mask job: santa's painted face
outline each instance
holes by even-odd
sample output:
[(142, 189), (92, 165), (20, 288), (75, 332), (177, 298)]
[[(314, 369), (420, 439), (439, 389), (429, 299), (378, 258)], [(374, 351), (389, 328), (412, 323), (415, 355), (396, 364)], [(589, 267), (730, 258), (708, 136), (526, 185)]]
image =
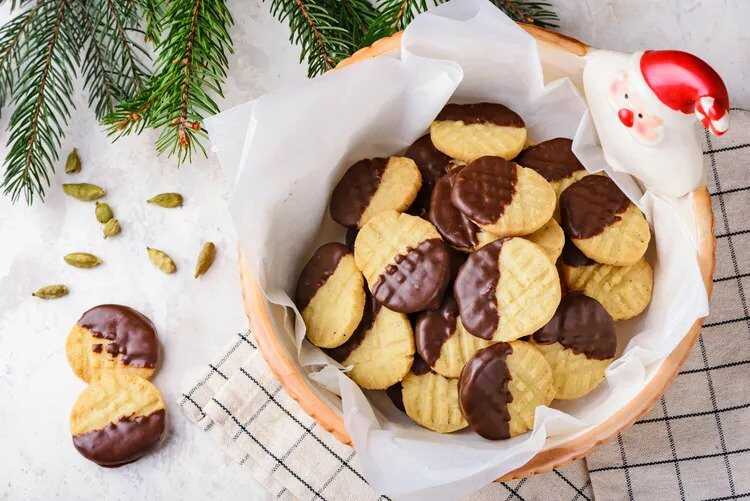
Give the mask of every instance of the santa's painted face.
[(643, 101), (630, 87), (627, 74), (623, 71), (617, 73), (609, 86), (609, 100), (613, 110), (617, 115), (623, 126), (641, 143), (647, 145), (655, 145), (663, 139), (664, 130), (662, 118), (650, 112)]

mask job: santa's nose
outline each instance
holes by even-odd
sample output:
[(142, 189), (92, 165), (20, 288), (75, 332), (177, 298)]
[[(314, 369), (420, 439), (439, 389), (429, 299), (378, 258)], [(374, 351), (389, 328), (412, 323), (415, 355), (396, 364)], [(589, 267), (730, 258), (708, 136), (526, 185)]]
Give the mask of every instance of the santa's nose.
[(632, 111), (628, 109), (623, 108), (618, 111), (618, 116), (621, 122), (627, 127), (632, 127), (634, 122), (634, 115)]

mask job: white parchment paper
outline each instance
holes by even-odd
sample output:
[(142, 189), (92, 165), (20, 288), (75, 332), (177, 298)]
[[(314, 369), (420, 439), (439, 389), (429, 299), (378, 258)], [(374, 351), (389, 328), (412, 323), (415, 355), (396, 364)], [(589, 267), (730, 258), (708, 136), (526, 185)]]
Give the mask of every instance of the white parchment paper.
[(206, 121), (213, 143), (232, 186), (231, 210), (248, 264), (271, 302), (292, 308), (296, 317), (294, 332), (302, 365), (309, 369), (314, 379), (341, 396), (345, 422), (369, 482), (377, 491), (399, 499), (456, 500), (530, 460), (540, 449), (556, 444), (607, 419), (642, 389), (660, 363), (680, 341), (694, 321), (708, 313), (708, 301), (698, 268), (690, 200), (668, 200), (643, 191), (628, 175), (612, 176), (625, 192), (644, 210), (654, 230), (654, 243), (648, 255), (656, 273), (652, 304), (641, 317), (617, 325), (621, 356), (609, 367), (604, 384), (582, 399), (537, 409), (534, 431), (506, 441), (490, 442), (468, 431), (445, 436), (418, 427), (396, 409), (382, 392), (364, 392), (340, 371), (340, 367), (304, 340), (304, 325), (291, 299), (299, 272), (315, 248), (323, 242), (343, 239), (343, 230), (330, 220), (327, 210), (330, 193), (345, 169), (359, 159), (400, 153), (427, 130), (431, 121), (448, 101), (461, 102), (493, 101), (509, 105), (525, 119), (532, 142), (563, 136), (574, 138), (574, 150), (589, 171), (607, 169), (584, 101), (567, 78), (545, 86), (535, 41), (486, 0), (454, 0), (416, 18), (405, 32), (400, 54), (365, 61), (229, 110)]

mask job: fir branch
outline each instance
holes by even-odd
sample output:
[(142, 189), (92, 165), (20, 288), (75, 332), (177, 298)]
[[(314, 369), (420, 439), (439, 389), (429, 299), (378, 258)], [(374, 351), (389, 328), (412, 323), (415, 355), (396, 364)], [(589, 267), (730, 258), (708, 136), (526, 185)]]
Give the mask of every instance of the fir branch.
[[(290, 29), (290, 43), (300, 46), (300, 62), (306, 61), (308, 66), (308, 76), (312, 77), (334, 68), (339, 61), (347, 57), (357, 49), (357, 45), (347, 30), (338, 19), (331, 14), (330, 10), (332, 0), (271, 0), (271, 14), (282, 22), (288, 22)], [(347, 2), (353, 4), (356, 2)]]
[(378, 11), (369, 0), (329, 0), (324, 4), (333, 17), (340, 22), (342, 28), (348, 32), (351, 39), (356, 48), (361, 48), (364, 37), (368, 32), (371, 23), (378, 15)]
[(37, 13), (30, 23), (30, 31), (20, 77), (13, 90), (15, 109), (10, 119), (9, 148), (5, 161), (6, 170), (2, 186), (5, 193), (15, 201), (23, 194), (28, 203), (32, 203), (35, 195), (41, 195), (50, 182), (50, 173), (54, 171), (54, 163), (58, 157), (58, 151), (72, 108), (73, 80), (79, 60), (79, 48), (75, 31), (76, 27), (71, 7), (71, 0), (39, 0)]
[(0, 113), (5, 105), (13, 87), (14, 82), (19, 76), (23, 52), (24, 43), (29, 34), (32, 23), (38, 12), (39, 6), (37, 5), (18, 15), (0, 28)]
[(197, 148), (205, 154), (204, 140), (207, 136), (201, 125), (203, 117), (219, 112), (214, 96), (222, 96), (222, 87), (228, 67), (227, 55), (233, 51), (228, 29), (234, 22), (223, 0), (172, 0), (162, 18), (167, 35), (156, 44), (157, 57), (156, 70), (147, 89), (141, 93), (117, 106), (104, 120), (109, 132), (117, 138), (128, 133), (139, 132), (146, 127), (160, 128), (161, 132), (156, 142), (156, 148), (159, 153), (165, 152), (170, 156), (175, 155), (179, 163), (191, 160), (193, 150)]
[(93, 1), (77, 0), (79, 5), (84, 37), (88, 45), (82, 64), (85, 88), (89, 91), (89, 106), (93, 108), (98, 119), (106, 114), (112, 112), (116, 104), (123, 100), (131, 98), (145, 88), (148, 72), (145, 66), (148, 55), (143, 47), (136, 43), (130, 34), (139, 34), (137, 27), (138, 17), (136, 9), (127, 3), (116, 3), (112, 0)]

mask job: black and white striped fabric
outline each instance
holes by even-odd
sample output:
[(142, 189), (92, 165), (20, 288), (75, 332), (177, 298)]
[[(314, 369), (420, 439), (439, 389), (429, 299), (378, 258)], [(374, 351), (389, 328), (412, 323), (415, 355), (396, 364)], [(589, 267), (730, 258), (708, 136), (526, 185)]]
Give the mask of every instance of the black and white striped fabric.
[[(711, 314), (691, 355), (670, 389), (649, 414), (609, 443), (599, 446), (586, 458), (546, 474), (511, 482), (489, 485), (470, 497), (474, 500), (645, 500), (722, 500), (750, 498), (750, 276), (750, 111), (733, 109), (731, 132), (719, 139), (707, 135), (704, 146), (708, 181), (716, 220), (717, 258)], [(389, 498), (372, 491), (363, 475), (354, 450), (339, 442), (314, 422), (284, 391), (270, 373), (249, 331), (235, 335), (227, 348), (178, 400), (186, 416), (203, 430), (213, 435), (224, 451), (245, 466), (271, 494), (282, 500), (376, 500)]]

